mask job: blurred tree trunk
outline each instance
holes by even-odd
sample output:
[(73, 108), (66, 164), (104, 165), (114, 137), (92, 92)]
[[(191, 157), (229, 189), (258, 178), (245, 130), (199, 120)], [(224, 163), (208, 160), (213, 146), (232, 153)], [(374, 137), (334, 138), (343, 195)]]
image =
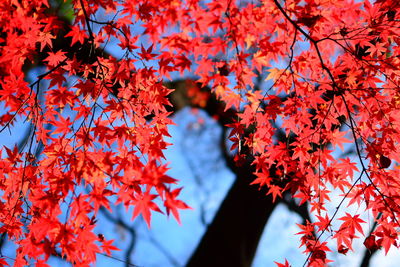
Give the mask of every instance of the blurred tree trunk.
[(250, 186), (249, 183), (254, 180), (253, 170), (247, 165), (238, 169), (236, 179), (216, 214), (212, 222), (208, 227), (199, 244), (189, 260), (186, 266), (190, 267), (201, 266), (251, 266), (254, 257), (262, 234), (266, 224), (269, 218), (277, 204), (272, 202), (272, 197), (266, 195), (264, 190), (259, 191), (257, 186)]

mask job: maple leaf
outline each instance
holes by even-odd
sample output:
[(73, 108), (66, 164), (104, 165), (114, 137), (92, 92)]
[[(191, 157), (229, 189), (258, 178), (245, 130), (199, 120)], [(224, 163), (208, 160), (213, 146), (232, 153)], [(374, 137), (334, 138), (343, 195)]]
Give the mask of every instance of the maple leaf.
[(398, 235), (397, 234), (395, 230), (387, 227), (382, 226), (380, 230), (381, 231), (376, 231), (376, 236), (380, 238), (377, 241), (376, 239), (376, 243), (379, 247), (383, 247), (385, 250), (385, 254), (386, 256), (389, 250), (392, 246), (397, 246), (397, 244), (396, 240)]
[(383, 43), (378, 42), (375, 44), (371, 44), (366, 52), (371, 54), (371, 56), (378, 56), (382, 54), (386, 53), (387, 49), (384, 45)]
[(82, 44), (84, 44), (85, 41), (88, 37), (87, 33), (74, 24), (72, 27), (71, 25), (71, 30), (64, 36), (67, 37), (72, 37), (71, 46), (78, 42)]
[(329, 228), (331, 225), (331, 221), (326, 213), (325, 217), (324, 217), (317, 215), (315, 216), (319, 219), (318, 220), (316, 223), (315, 221), (315, 225), (318, 226), (318, 231), (324, 231), (328, 229), (329, 232)]
[(259, 188), (261, 189), (261, 187), (266, 186), (270, 186), (272, 179), (269, 175), (269, 174), (262, 172), (257, 172), (254, 174), (258, 177), (251, 183), (251, 185), (255, 184), (259, 184)]
[(175, 217), (179, 224), (181, 224), (180, 218), (179, 214), (178, 209), (191, 209), (189, 206), (182, 201), (176, 199), (177, 197), (180, 193), (182, 189), (183, 188), (178, 188), (166, 193), (166, 198), (164, 202), (164, 205), (166, 208), (167, 215), (169, 215), (171, 211), (174, 217)]
[(55, 39), (55, 36), (48, 32), (40, 32), (39, 34), (38, 41), (40, 44), (40, 51), (41, 53), (46, 46), (52, 48), (52, 39)]
[(345, 132), (340, 132), (338, 129), (331, 133), (330, 132), (328, 139), (331, 143), (334, 148), (337, 144), (339, 146), (342, 151), (344, 151), (343, 143), (352, 143), (352, 141), (344, 137), (347, 133)]
[(142, 44), (141, 47), (141, 52), (138, 53), (138, 55), (140, 55), (142, 59), (146, 60), (150, 60), (154, 58), (154, 57), (158, 55), (153, 53), (152, 54), (153, 48), (153, 44), (150, 46), (149, 46), (146, 50)]
[(63, 62), (66, 58), (65, 54), (67, 53), (62, 51), (58, 51), (54, 53), (52, 52), (48, 52), (48, 56), (49, 55), (46, 59), (43, 60), (48, 62), (49, 66), (53, 67), (57, 66), (60, 62)]
[(294, 195), (292, 196), (295, 198), (300, 198), (300, 202), (299, 205), (301, 205), (305, 203), (307, 201), (311, 199), (311, 197), (309, 193), (301, 191), (298, 192)]
[[(263, 53), (260, 51), (259, 51), (255, 53), (253, 57), (253, 61), (258, 71), (261, 71), (263, 67), (265, 67), (269, 66), (270, 62), (270, 60), (267, 56), (267, 53)], [(275, 77), (276, 74), (272, 73), (276, 70), (271, 69), (269, 74), (267, 78), (267, 80), (272, 78)]]
[(291, 266), (287, 260), (288, 259), (285, 259), (285, 263), (282, 263), (284, 264), (274, 261), (274, 263), (279, 267), (291, 267)]
[(340, 159), (341, 163), (338, 164), (337, 167), (340, 167), (343, 172), (348, 174), (348, 176), (353, 177), (354, 173), (354, 171), (358, 172), (358, 169), (355, 162), (350, 162), (352, 161), (348, 158), (344, 158)]
[(278, 186), (274, 185), (270, 185), (268, 190), (267, 195), (272, 194), (273, 200), (274, 203), (275, 201), (277, 196), (282, 197), (282, 188)]
[(162, 212), (157, 205), (153, 202), (151, 201), (153, 200), (158, 196), (154, 194), (150, 194), (147, 190), (146, 192), (141, 194), (134, 197), (133, 202), (134, 206), (135, 206), (132, 218), (132, 220), (134, 219), (140, 214), (142, 215), (148, 227), (150, 227), (151, 215), (151, 210), (153, 210), (162, 213)]
[(366, 223), (365, 221), (359, 218), (360, 215), (358, 214), (353, 216), (350, 214), (346, 212), (346, 216), (344, 216), (338, 219), (344, 221), (342, 225), (341, 224), (341, 229), (345, 229), (352, 234), (354, 234), (355, 230), (359, 231), (362, 235), (363, 234), (363, 230), (361, 224), (362, 223)]
[(57, 105), (61, 108), (64, 108), (66, 104), (70, 104), (72, 106), (76, 97), (73, 93), (74, 92), (69, 91), (68, 88), (64, 87), (60, 87), (58, 88), (50, 91), (48, 99), (50, 104)]
[(102, 242), (101, 247), (102, 251), (108, 255), (111, 255), (111, 251), (113, 250), (118, 251), (120, 251), (120, 249), (112, 245), (111, 244), (115, 241), (113, 240), (102, 240), (104, 241), (100, 241)]
[(66, 119), (63, 117), (61, 115), (58, 121), (55, 121), (50, 123), (57, 127), (56, 128), (53, 132), (53, 134), (61, 134), (63, 135), (69, 132), (71, 128), (72, 122), (71, 122), (69, 117), (66, 118)]
[(268, 75), (265, 79), (266, 80), (271, 80), (271, 79), (275, 81), (279, 78), (280, 78), (282, 74), (282, 70), (281, 70), (277, 68), (272, 68), (268, 70), (269, 74)]
[(22, 162), (20, 158), (19, 159), (20, 155), (18, 149), (19, 148), (15, 145), (13, 149), (14, 150), (9, 149), (8, 147), (4, 147), (4, 148), (6, 151), (8, 158), (8, 159), (10, 162), (14, 162), (19, 163), (17, 162)]

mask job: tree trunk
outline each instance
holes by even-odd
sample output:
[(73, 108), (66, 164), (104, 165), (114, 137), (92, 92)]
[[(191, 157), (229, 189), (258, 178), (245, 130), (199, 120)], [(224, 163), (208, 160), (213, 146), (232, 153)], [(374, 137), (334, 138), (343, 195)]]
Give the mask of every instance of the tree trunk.
[(221, 266), (240, 267), (251, 266), (261, 236), (265, 226), (277, 203), (272, 203), (272, 197), (266, 195), (264, 190), (259, 191), (257, 186), (248, 184), (254, 180), (252, 168), (248, 167), (238, 168), (236, 180), (225, 198), (211, 224), (209, 225), (198, 246), (187, 263), (187, 267)]

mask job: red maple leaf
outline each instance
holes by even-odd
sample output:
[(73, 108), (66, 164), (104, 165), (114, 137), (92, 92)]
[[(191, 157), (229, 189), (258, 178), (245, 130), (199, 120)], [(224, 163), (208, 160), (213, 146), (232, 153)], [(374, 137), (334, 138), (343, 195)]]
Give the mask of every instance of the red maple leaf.
[(149, 227), (150, 227), (151, 215), (151, 210), (153, 210), (162, 213), (162, 212), (159, 208), (152, 200), (153, 200), (158, 196), (154, 194), (150, 194), (147, 190), (145, 193), (139, 194), (135, 196), (133, 200), (134, 210), (133, 214), (132, 219), (136, 218), (140, 213), (143, 217), (148, 226)]
[(101, 248), (105, 254), (106, 253), (107, 255), (111, 255), (111, 251), (113, 250), (118, 251), (120, 251), (120, 249), (112, 245), (111, 244), (115, 241), (113, 240), (105, 240), (101, 241), (102, 245), (101, 243)]
[(73, 25), (72, 27), (71, 25), (71, 30), (64, 36), (67, 37), (72, 37), (71, 46), (78, 42), (82, 44), (84, 44), (85, 40), (89, 37), (88, 36), (85, 30), (83, 30), (79, 27), (75, 25)]
[(275, 261), (274, 263), (279, 267), (291, 267), (291, 266), (287, 260), (288, 259), (285, 259), (285, 263), (283, 264)]
[(142, 44), (141, 47), (141, 52), (138, 53), (138, 55), (140, 55), (142, 59), (146, 60), (150, 60), (154, 58), (154, 57), (158, 55), (154, 53), (152, 53), (153, 49), (153, 45), (149, 46), (146, 50)]
[(170, 192), (167, 191), (166, 194), (164, 204), (165, 207), (168, 215), (169, 215), (171, 211), (173, 215), (174, 216), (180, 225), (180, 217), (178, 211), (178, 209), (191, 209), (187, 204), (180, 200), (176, 199), (177, 197), (180, 193), (182, 189), (183, 188), (177, 188)]
[(350, 214), (346, 212), (346, 216), (344, 216), (338, 219), (344, 221), (342, 225), (341, 224), (341, 229), (345, 229), (347, 231), (351, 234), (354, 234), (356, 230), (362, 234), (363, 234), (363, 230), (361, 224), (366, 222), (358, 217), (361, 216), (358, 214), (353, 216)]
[(60, 62), (63, 62), (66, 58), (65, 54), (67, 53), (62, 51), (58, 51), (54, 53), (52, 52), (48, 52), (48, 56), (49, 55), (44, 61), (47, 61), (49, 65), (49, 66), (53, 67), (57, 66)]

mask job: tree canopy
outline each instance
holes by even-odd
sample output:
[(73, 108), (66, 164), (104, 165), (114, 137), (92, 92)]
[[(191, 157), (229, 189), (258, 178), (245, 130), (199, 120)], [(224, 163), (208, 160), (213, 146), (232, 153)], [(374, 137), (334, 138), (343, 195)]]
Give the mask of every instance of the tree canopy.
[[(400, 166), (400, 89), (399, 85), (400, 49), (400, 2), (393, 0), (305, 0), (223, 1), (175, 0), (118, 1), (110, 0), (5, 0), (0, 2), (0, 131), (15, 131), (14, 123), (21, 119), (31, 122), (29, 134), (19, 146), (0, 148), (0, 233), (18, 245), (14, 265), (44, 264), (51, 255), (57, 254), (77, 266), (85, 266), (96, 261), (96, 252), (109, 253), (117, 248), (108, 240), (95, 234), (96, 216), (101, 207), (110, 209), (110, 203), (133, 207), (132, 220), (141, 215), (150, 227), (152, 212), (170, 214), (179, 222), (179, 210), (190, 208), (180, 198), (179, 177), (169, 177), (163, 151), (167, 148), (168, 126), (174, 124), (169, 116), (186, 105), (203, 109), (224, 127), (230, 142), (226, 152), (234, 155), (229, 163), (240, 173), (244, 165), (253, 176), (242, 182), (249, 187), (262, 188), (275, 202), (287, 193), (300, 205), (308, 203), (317, 220), (300, 225), (301, 245), (308, 256), (307, 265), (323, 266), (332, 260), (325, 254), (331, 250), (346, 254), (355, 239), (362, 238), (366, 248), (372, 251), (382, 248), (386, 252), (398, 243), (400, 212)], [(326, 207), (335, 193), (342, 197), (334, 213)], [(171, 81), (180, 75), (188, 78), (184, 86)], [(329, 247), (323, 235), (337, 241), (337, 247)], [(367, 222), (359, 217), (369, 213), (374, 223)], [(118, 45), (122, 54), (113, 54), (111, 45)], [(355, 149), (353, 154), (339, 153), (349, 147)], [(355, 211), (345, 211), (346, 206), (356, 206)], [(363, 226), (368, 223), (370, 231), (365, 233)], [(340, 223), (338, 227), (332, 227), (333, 221)], [(277, 266), (290, 266), (287, 261)], [(2, 256), (0, 264), (7, 264)]]

